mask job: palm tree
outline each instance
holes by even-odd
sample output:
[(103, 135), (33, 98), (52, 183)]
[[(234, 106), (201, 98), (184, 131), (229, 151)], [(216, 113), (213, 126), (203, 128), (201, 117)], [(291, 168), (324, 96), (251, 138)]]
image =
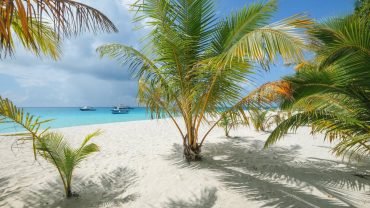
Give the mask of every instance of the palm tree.
[(251, 108), (253, 109), (248, 110), (250, 117), (250, 123), (252, 124), (256, 131), (265, 131), (271, 126), (271, 122), (269, 121), (271, 117), (268, 115), (269, 111), (267, 110), (255, 108)]
[[(279, 111), (276, 112), (268, 110), (265, 109), (260, 107), (261, 108), (252, 107), (254, 108), (252, 108), (248, 110), (250, 123), (252, 124), (256, 131), (264, 131), (264, 132), (268, 130), (274, 125), (278, 125), (283, 121), (284, 117), (284, 116), (283, 112)], [(272, 100), (266, 100), (268, 104), (274, 103), (276, 101)]]
[(223, 128), (225, 133), (225, 136), (228, 137), (229, 137), (229, 133), (231, 129), (232, 128), (233, 128), (232, 122), (230, 118), (225, 115), (223, 115), (221, 120), (219, 121), (218, 126)]
[(86, 136), (79, 148), (73, 148), (67, 143), (62, 134), (48, 131), (50, 130), (44, 126), (42, 126), (51, 120), (41, 120), (40, 117), (36, 117), (28, 113), (24, 112), (24, 110), (15, 106), (9, 99), (3, 99), (0, 95), (0, 124), (10, 122), (17, 124), (25, 130), (25, 132), (15, 133), (7, 135), (5, 136), (16, 136), (21, 143), (30, 141), (33, 143), (33, 147), (35, 159), (36, 159), (37, 154), (41, 156), (56, 167), (61, 178), (65, 189), (66, 197), (72, 197), (72, 177), (74, 169), (87, 157), (93, 153), (99, 151), (99, 147), (93, 143), (87, 144), (92, 138), (100, 135), (102, 131), (96, 131)]
[[(185, 157), (192, 160), (200, 159), (199, 155), (204, 141), (209, 133), (217, 124), (225, 113), (233, 119), (237, 116), (244, 117), (244, 107), (250, 104), (242, 95), (243, 89), (241, 84), (248, 81), (248, 75), (253, 73), (253, 65), (258, 64), (266, 68), (279, 55), (284, 59), (285, 63), (295, 63), (302, 60), (305, 43), (304, 28), (310, 25), (310, 21), (303, 16), (297, 15), (268, 25), (269, 21), (278, 4), (273, 0), (266, 3), (256, 3), (245, 7), (225, 18), (217, 19), (213, 0), (140, 0), (133, 4), (133, 9), (137, 11), (137, 15), (134, 21), (145, 21), (151, 30), (144, 40), (143, 50), (120, 44), (110, 44), (102, 46), (97, 49), (101, 56), (106, 56), (114, 59), (123, 65), (128, 66), (134, 77), (139, 78), (139, 89), (138, 96), (139, 102), (147, 106), (153, 117), (159, 118), (165, 115), (171, 118), (182, 137)], [(202, 123), (206, 122), (207, 118), (216, 118), (216, 121), (203, 136), (199, 135), (199, 130)], [(176, 116), (181, 116), (186, 126), (183, 130)]]
[(284, 112), (280, 110), (276, 111), (273, 111), (273, 115), (270, 116), (271, 120), (272, 120), (271, 122), (272, 124), (270, 125), (276, 125), (276, 126), (280, 124), (284, 119), (285, 117), (289, 117), (290, 113), (288, 110), (288, 112)]
[(242, 120), (238, 119), (236, 120), (231, 118), (226, 114), (224, 114), (220, 117), (222, 117), (218, 123), (217, 125), (225, 130), (224, 131), (226, 137), (230, 137), (229, 132), (230, 134), (231, 129), (235, 129), (236, 128), (240, 125), (249, 125), (248, 120)]
[(370, 154), (370, 44), (370, 29), (367, 25), (367, 22), (360, 18), (355, 16), (350, 16), (342, 18), (336, 18), (315, 26), (310, 32), (312, 34), (317, 55), (313, 61), (301, 65), (296, 74), (284, 79), (291, 87), (291, 98), (283, 101), (281, 107), (287, 109), (297, 112), (281, 123), (271, 134), (266, 142), (265, 147), (270, 146), (284, 136), (290, 129), (295, 130), (300, 126), (307, 125), (311, 125), (314, 133), (324, 133), (330, 141), (336, 140), (338, 142), (333, 150), (336, 155), (358, 156)]
[[(97, 10), (87, 5), (71, 0), (21, 0), (4, 0), (0, 2), (0, 58), (4, 58), (8, 55), (12, 55), (14, 48), (13, 34), (15, 33), (25, 47), (38, 54), (42, 52), (54, 58), (59, 58), (56, 54), (48, 48), (42, 42), (48, 37), (44, 34), (54, 33), (58, 39), (63, 36), (68, 37), (72, 35), (76, 35), (85, 31), (91, 31), (95, 33), (98, 31), (110, 32), (112, 31), (116, 32), (117, 30), (113, 23), (103, 14)], [(44, 26), (51, 24), (51, 27)]]
[(95, 131), (95, 132), (86, 136), (80, 147), (76, 148), (72, 148), (65, 140), (63, 135), (59, 133), (48, 133), (42, 136), (41, 140), (37, 140), (37, 149), (39, 154), (45, 159), (56, 167), (61, 178), (63, 183), (66, 196), (68, 199), (74, 195), (72, 192), (72, 178), (74, 169), (86, 158), (93, 153), (99, 151), (99, 147), (93, 143), (87, 144), (94, 137), (100, 135), (101, 131)]

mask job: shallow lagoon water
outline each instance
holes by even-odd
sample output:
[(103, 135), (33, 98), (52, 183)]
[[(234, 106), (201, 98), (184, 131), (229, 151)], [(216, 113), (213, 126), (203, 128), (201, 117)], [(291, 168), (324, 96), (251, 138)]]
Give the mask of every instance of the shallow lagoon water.
[[(150, 115), (147, 113), (146, 108), (135, 108), (130, 110), (128, 114), (111, 114), (112, 107), (97, 107), (95, 111), (80, 111), (78, 107), (25, 107), (23, 109), (33, 115), (38, 116), (43, 120), (54, 119), (43, 126), (44, 127), (58, 128), (76, 126), (96, 124), (100, 124), (118, 122), (122, 122), (144, 120), (150, 119)], [(0, 125), (0, 133), (20, 131), (23, 129), (18, 126), (10, 123)]]

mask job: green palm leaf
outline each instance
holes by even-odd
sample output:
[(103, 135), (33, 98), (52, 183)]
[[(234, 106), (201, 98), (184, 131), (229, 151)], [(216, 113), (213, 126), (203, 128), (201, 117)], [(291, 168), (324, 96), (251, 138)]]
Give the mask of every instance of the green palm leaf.
[(36, 147), (35, 145), (37, 140), (39, 140), (42, 135), (49, 129), (42, 126), (42, 125), (52, 120), (43, 120), (39, 117), (34, 116), (29, 113), (23, 111), (23, 109), (19, 108), (12, 103), (9, 99), (3, 98), (0, 95), (0, 123), (9, 121), (10, 122), (15, 123), (24, 129), (27, 132), (18, 133), (14, 133), (6, 136), (16, 136), (20, 138), (17, 140), (26, 141), (32, 141), (33, 145), (35, 160), (36, 158)]
[(80, 147), (76, 148), (71, 147), (65, 139), (63, 135), (59, 133), (51, 132), (43, 135), (41, 139), (37, 141), (37, 149), (40, 155), (56, 167), (63, 182), (64, 187), (67, 198), (72, 196), (72, 180), (73, 172), (78, 165), (85, 159), (93, 153), (97, 152), (101, 149), (94, 143), (87, 144), (91, 139), (102, 134), (99, 130), (86, 136)]
[[(197, 158), (204, 140), (222, 117), (226, 116), (234, 120), (247, 118), (242, 108), (245, 104), (242, 84), (249, 82), (249, 75), (254, 72), (253, 68), (254, 64), (261, 64), (265, 67), (275, 59), (279, 53), (288, 62), (294, 62), (302, 58), (302, 54), (305, 47), (305, 36), (303, 32), (309, 22), (304, 16), (296, 16), (268, 25), (269, 20), (276, 8), (276, 1), (252, 4), (232, 14), (224, 19), (218, 19), (214, 7), (214, 1), (210, 0), (137, 0), (133, 6), (137, 13), (134, 21), (140, 21), (144, 20), (152, 31), (145, 37), (141, 50), (118, 44), (110, 44), (99, 47), (97, 51), (102, 56), (111, 58), (128, 67), (135, 77), (139, 79), (139, 91), (138, 96), (140, 103), (146, 105), (153, 117), (158, 118), (165, 115), (170, 117), (181, 134), (187, 156)], [(217, 120), (205, 134), (201, 136), (199, 130), (202, 123), (208, 122), (210, 117)], [(181, 116), (186, 126), (182, 129), (176, 120), (175, 116)]]
[[(99, 31), (108, 32), (117, 32), (117, 29), (111, 21), (103, 14), (99, 11), (85, 4), (70, 0), (50, 0), (46, 1), (32, 0), (27, 1), (21, 0), (11, 0), (7, 1), (3, 1), (0, 12), (1, 19), (0, 24), (0, 59), (13, 54), (14, 47), (13, 32), (21, 39), (24, 46), (39, 55), (40, 52), (46, 53), (53, 58), (58, 58), (54, 52), (52, 53), (51, 49), (45, 49), (49, 42), (50, 34), (59, 38), (63, 37), (67, 37), (78, 34), (85, 31), (91, 31), (95, 33)], [(51, 23), (51, 27), (45, 27), (45, 22)], [(58, 40), (56, 39), (53, 36), (53, 40)], [(60, 41), (56, 41), (55, 44)]]
[(313, 37), (313, 43), (315, 46), (317, 55), (311, 63), (307, 63), (301, 66), (295, 75), (284, 78), (285, 82), (289, 83), (291, 87), (292, 99), (283, 99), (281, 106), (283, 109), (287, 109), (298, 112), (296, 114), (281, 123), (272, 133), (266, 142), (265, 147), (270, 146), (281, 138), (290, 130), (296, 130), (299, 126), (310, 125), (313, 133), (324, 133), (330, 141), (338, 140), (338, 144), (333, 148), (333, 152), (337, 155), (349, 156), (350, 158), (354, 155), (370, 155), (370, 149), (370, 72), (369, 68), (370, 64), (370, 29), (366, 23), (362, 19), (355, 16), (348, 16), (348, 17), (332, 19), (322, 24), (315, 25), (309, 32)]
[[(61, 54), (60, 46), (59, 45), (60, 41), (56, 34), (50, 26), (45, 22), (40, 22), (35, 19), (32, 19), (29, 28), (29, 37), (26, 37), (23, 32), (23, 29), (21, 24), (21, 20), (15, 16), (12, 23), (12, 29), (14, 33), (23, 46), (25, 48), (31, 51), (37, 55), (43, 54), (49, 56), (55, 60), (60, 58)], [(11, 41), (11, 45), (15, 45), (12, 39)], [(4, 49), (7, 45), (3, 45)], [(4, 44), (8, 44), (5, 42), (1, 43)], [(44, 32), (40, 33), (40, 30)]]

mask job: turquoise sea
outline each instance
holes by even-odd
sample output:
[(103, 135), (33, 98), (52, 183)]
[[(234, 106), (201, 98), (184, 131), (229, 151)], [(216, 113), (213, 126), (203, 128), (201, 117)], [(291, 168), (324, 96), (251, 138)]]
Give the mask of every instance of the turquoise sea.
[[(84, 125), (99, 124), (117, 122), (124, 122), (131, 121), (146, 120), (150, 119), (150, 115), (146, 112), (146, 108), (135, 108), (130, 110), (128, 114), (112, 114), (111, 111), (112, 107), (97, 107), (95, 111), (80, 111), (78, 107), (27, 107), (23, 108), (26, 112), (32, 113), (32, 115), (39, 116), (43, 119), (55, 119), (44, 125), (44, 127), (58, 128)], [(7, 123), (5, 124), (0, 124), (0, 133), (10, 132), (21, 131), (21, 128), (14, 124)]]

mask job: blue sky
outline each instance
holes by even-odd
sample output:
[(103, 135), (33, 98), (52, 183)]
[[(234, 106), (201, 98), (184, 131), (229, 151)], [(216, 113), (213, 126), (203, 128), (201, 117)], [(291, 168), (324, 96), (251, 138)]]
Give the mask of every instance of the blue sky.
[[(61, 60), (56, 62), (46, 58), (37, 58), (21, 48), (17, 48), (15, 57), (0, 61), (0, 95), (12, 99), (18, 106), (80, 106), (84, 105), (107, 106), (123, 103), (130, 105), (136, 105), (137, 81), (132, 79), (127, 71), (110, 60), (104, 59), (100, 60), (95, 52), (95, 48), (100, 45), (106, 43), (118, 42), (138, 47), (138, 38), (144, 34), (142, 32), (133, 30), (135, 26), (131, 23), (132, 15), (128, 10), (128, 4), (135, 0), (110, 0), (109, 4), (104, 1), (97, 1), (81, 0), (107, 14), (120, 30), (118, 34), (100, 34), (96, 36), (89, 34), (84, 34), (63, 42), (63, 56)], [(321, 20), (333, 16), (339, 16), (351, 13), (354, 6), (354, 0), (279, 0), (279, 7), (272, 20), (278, 20), (299, 13), (306, 13), (309, 17)], [(290, 74), (294, 71), (291, 67), (284, 67), (278, 60), (269, 72), (261, 72), (254, 76), (257, 85), (267, 81), (276, 80), (283, 76)], [(219, 16), (224, 16), (254, 1), (248, 0), (217, 0), (215, 5)]]

